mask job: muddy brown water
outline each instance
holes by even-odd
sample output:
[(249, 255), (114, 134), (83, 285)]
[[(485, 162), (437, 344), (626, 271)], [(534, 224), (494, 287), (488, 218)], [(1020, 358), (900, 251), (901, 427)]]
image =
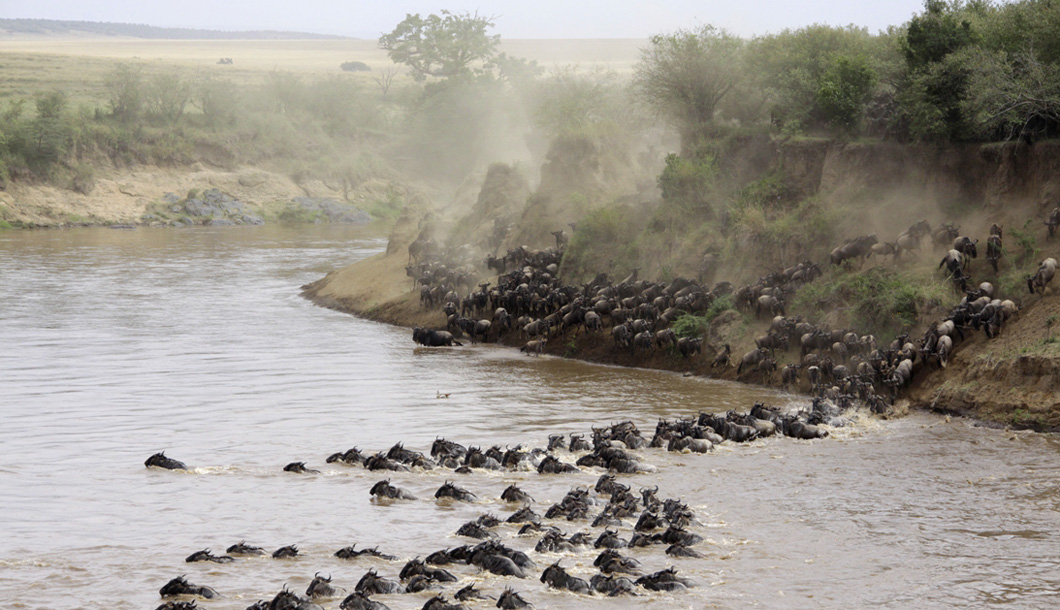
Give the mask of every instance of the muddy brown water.
[[(593, 485), (600, 471), (566, 475), (435, 471), (393, 474), (392, 482), (417, 494), (418, 500), (385, 504), (370, 501), (368, 490), (383, 474), (325, 463), (326, 455), (355, 445), (374, 452), (398, 443), (425, 452), (438, 435), (464, 444), (544, 446), (549, 433), (589, 432), (591, 427), (631, 419), (649, 435), (658, 417), (690, 416), (701, 410), (747, 409), (756, 400), (796, 408), (803, 399), (762, 389), (650, 371), (595, 366), (492, 347), (427, 349), (414, 347), (407, 331), (319, 308), (299, 297), (299, 286), (385, 247), (385, 242), (362, 229), (338, 227), (0, 231), (0, 599), (12, 608), (155, 608), (160, 587), (176, 575), (216, 589), (223, 597), (198, 604), (216, 610), (239, 610), (285, 586), (302, 593), (315, 572), (333, 575), (333, 584), (350, 589), (370, 567), (394, 579), (406, 559), (474, 541), (454, 535), (459, 525), (487, 511), (503, 518), (515, 510), (497, 498), (512, 481), (530, 493), (540, 514), (575, 485)], [(549, 591), (536, 579), (542, 568), (560, 559), (569, 572), (589, 579), (596, 551), (551, 556), (532, 553), (535, 538), (516, 538), (513, 525), (497, 528), (506, 544), (530, 552), (540, 568), (527, 580), (484, 575), (469, 566), (449, 567), (461, 580), (446, 593), (471, 582), (494, 596), (510, 585), (539, 608), (1060, 608), (1060, 444), (1053, 436), (985, 429), (920, 413), (895, 422), (863, 418), (823, 440), (764, 439), (745, 445), (723, 445), (710, 455), (674, 455), (651, 449), (639, 452), (658, 472), (619, 477), (634, 488), (659, 485), (659, 496), (681, 498), (696, 510), (703, 559), (670, 559), (660, 546), (626, 551), (651, 571), (672, 565), (698, 585), (687, 592), (612, 599)], [(183, 562), (188, 554), (207, 547), (219, 554), (240, 539), (272, 550), (295, 543), (302, 552), (296, 559), (249, 558), (223, 565)], [(398, 555), (399, 562), (336, 559), (333, 552), (354, 543)], [(448, 479), (479, 495), (476, 503), (437, 503), (432, 493)], [(142, 461), (160, 449), (192, 466), (188, 473), (145, 469)], [(421, 608), (429, 594), (379, 596), (394, 610)], [(322, 471), (318, 476), (284, 473), (281, 467), (296, 459)], [(557, 521), (563, 531), (600, 533), (587, 522)], [(321, 604), (337, 609), (341, 597)], [(628, 538), (633, 521), (619, 529)]]

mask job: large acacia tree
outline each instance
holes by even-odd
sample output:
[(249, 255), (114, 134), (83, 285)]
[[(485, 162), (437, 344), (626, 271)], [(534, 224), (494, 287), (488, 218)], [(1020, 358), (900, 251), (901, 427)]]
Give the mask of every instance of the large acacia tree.
[(396, 63), (404, 64), (411, 68), (413, 78), (420, 81), (430, 77), (446, 78), (474, 72), (473, 67), (477, 62), (490, 63), (495, 57), (500, 35), (488, 35), (488, 30), (494, 26), (492, 18), (467, 13), (455, 14), (442, 9), (441, 15), (431, 14), (425, 18), (417, 14), (410, 14), (389, 33), (379, 37), (379, 47), (387, 51), (390, 58)]
[(636, 94), (648, 107), (669, 121), (680, 131), (683, 151), (690, 150), (711, 125), (719, 103), (744, 78), (741, 58), (742, 40), (710, 25), (706, 25), (693, 30), (680, 30), (672, 34), (653, 36), (650, 46), (641, 50), (641, 55), (634, 72), (633, 84)]

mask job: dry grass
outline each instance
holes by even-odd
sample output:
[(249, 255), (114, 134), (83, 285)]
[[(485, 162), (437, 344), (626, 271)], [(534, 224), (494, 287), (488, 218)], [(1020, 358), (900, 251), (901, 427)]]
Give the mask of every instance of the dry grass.
[[(395, 66), (373, 40), (211, 40), (197, 41), (75, 37), (67, 38), (34, 38), (0, 37), (0, 100), (30, 98), (39, 91), (64, 90), (75, 103), (103, 99), (103, 79), (120, 63), (143, 66), (145, 73), (178, 70), (188, 75), (224, 77), (238, 85), (257, 84), (270, 72), (285, 71), (308, 77), (342, 74), (371, 83), (378, 70)], [(513, 40), (503, 42), (501, 50), (511, 55), (536, 60), (544, 68), (573, 64), (600, 64), (621, 74), (630, 72), (644, 41), (629, 39), (599, 40)], [(343, 73), (339, 66), (346, 61), (361, 61), (373, 69), (366, 73)], [(232, 57), (233, 64), (220, 66), (217, 62), (222, 57)]]

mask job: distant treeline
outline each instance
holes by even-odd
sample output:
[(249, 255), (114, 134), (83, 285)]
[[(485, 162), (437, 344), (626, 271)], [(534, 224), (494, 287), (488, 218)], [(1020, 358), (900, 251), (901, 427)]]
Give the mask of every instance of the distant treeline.
[(242, 31), (226, 31), (183, 28), (171, 28), (151, 26), (143, 24), (36, 19), (0, 19), (0, 30), (9, 33), (48, 35), (59, 35), (75, 33), (82, 33), (150, 39), (231, 40), (235, 39), (256, 40), (331, 39), (343, 39), (348, 37), (300, 32), (262, 30)]

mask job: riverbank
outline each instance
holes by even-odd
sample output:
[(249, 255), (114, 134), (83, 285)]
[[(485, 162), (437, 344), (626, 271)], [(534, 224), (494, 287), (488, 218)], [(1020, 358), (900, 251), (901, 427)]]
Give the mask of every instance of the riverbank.
[(228, 169), (212, 168), (201, 162), (185, 167), (159, 167), (145, 166), (112, 171), (97, 178), (87, 194), (41, 183), (11, 182), (0, 193), (0, 226), (10, 228), (56, 228), (82, 226), (188, 226), (194, 224), (257, 224), (270, 221), (293, 222), (337, 222), (361, 224), (394, 216), (406, 195), (405, 188), (383, 180), (369, 180), (355, 187), (314, 179), (296, 181), (289, 176), (255, 167)]
[[(1060, 328), (1056, 325), (1060, 312), (1060, 295), (1051, 294), (1025, 304), (1020, 316), (1006, 325), (999, 338), (988, 339), (979, 331), (960, 344), (946, 368), (923, 368), (910, 388), (899, 397), (888, 416), (900, 416), (915, 408), (978, 419), (990, 425), (1040, 431), (1060, 431), (1060, 396), (1054, 388), (1060, 387)], [(302, 295), (319, 305), (379, 322), (406, 327), (444, 327), (444, 313), (423, 308), (404, 273), (402, 255), (382, 254), (332, 272), (320, 280), (304, 286)], [(546, 354), (596, 363), (673, 371), (692, 375), (748, 383), (808, 394), (810, 387), (805, 380), (793, 386), (785, 386), (778, 375), (751, 371), (738, 376), (736, 367), (712, 367), (712, 353), (705, 353), (687, 360), (671, 349), (643, 352), (615, 349), (607, 331), (596, 333), (583, 332), (569, 339), (549, 341), (543, 349)], [(732, 311), (718, 317), (707, 332), (711, 344), (730, 342), (735, 359), (753, 345), (753, 329), (749, 330), (742, 315)], [(523, 344), (514, 332), (500, 338), (498, 342), (514, 347)]]
[[(1053, 332), (1060, 315), (1060, 298), (1048, 287), (1043, 297), (1028, 294), (1025, 279), (1043, 258), (1060, 256), (1060, 248), (1041, 223), (1057, 193), (1053, 169), (1060, 160), (1060, 145), (1054, 142), (1027, 147), (1011, 144), (929, 151), (887, 143), (857, 145), (822, 142), (779, 143), (756, 171), (767, 176), (782, 172), (785, 184), (797, 185), (796, 216), (814, 208), (833, 220), (826, 240), (800, 237), (809, 221), (794, 221), (780, 213), (767, 214), (757, 235), (729, 228), (727, 244), (716, 250), (673, 248), (673, 266), (663, 265), (645, 249), (653, 224), (638, 235), (638, 206), (604, 205), (578, 221), (570, 246), (592, 253), (580, 260), (598, 265), (572, 265), (569, 278), (567, 256), (559, 269), (565, 282), (579, 285), (605, 269), (614, 281), (631, 270), (614, 264), (633, 244), (643, 248), (632, 267), (643, 265), (641, 277), (695, 277), (708, 257), (713, 260), (710, 283), (729, 279), (736, 286), (808, 258), (819, 262), (823, 275), (790, 294), (786, 313), (828, 328), (877, 333), (884, 346), (904, 331), (917, 346), (925, 332), (947, 317), (963, 296), (937, 267), (948, 246), (925, 235), (921, 248), (899, 258), (877, 257), (853, 265), (831, 266), (827, 252), (847, 236), (878, 232), (881, 244), (895, 238), (904, 228), (925, 217), (937, 228), (945, 222), (961, 225), (960, 234), (979, 236), (982, 256), (989, 227), (995, 223), (1005, 227), (1004, 252), (997, 272), (981, 256), (967, 267), (970, 288), (990, 281), (998, 298), (1014, 300), (1021, 314), (1005, 322), (999, 337), (987, 339), (981, 331), (966, 330), (970, 339), (957, 341), (946, 369), (916, 359), (912, 384), (901, 392), (892, 413), (901, 414), (914, 407), (980, 419), (993, 425), (1047, 431), (1060, 430), (1060, 403), (1051, 391), (1060, 381), (1060, 340)], [(410, 244), (426, 235), (424, 219), (438, 210), (410, 210), (395, 226), (387, 253), (333, 272), (306, 287), (304, 295), (321, 305), (377, 321), (403, 326), (446, 327), (441, 309), (424, 309), (406, 268)], [(729, 343), (735, 364), (769, 328), (769, 315), (758, 321), (752, 312), (729, 310), (712, 319), (703, 336), (703, 354), (686, 360), (670, 349), (617, 350), (607, 330), (553, 338), (544, 346), (544, 353), (600, 363), (671, 370), (694, 375), (781, 387), (780, 375), (712, 366), (716, 350)], [(515, 196), (500, 210), (541, 227), (536, 236), (517, 223), (497, 252), (517, 246), (519, 238), (539, 249), (550, 245), (545, 237), (562, 223), (542, 221), (540, 193), (556, 190), (543, 170), (543, 183), (524, 203)], [(441, 236), (473, 223), (492, 229), (489, 215), (477, 214), (437, 221)], [(477, 206), (500, 199), (502, 192), (487, 176)], [(801, 361), (798, 348), (777, 352), (778, 368)], [(785, 221), (796, 229), (781, 248), (774, 239)], [(675, 243), (696, 231), (667, 230), (659, 234)], [(806, 393), (811, 389), (805, 372), (787, 390)], [(500, 342), (520, 347), (525, 340), (513, 332)], [(498, 281), (483, 265), (477, 272), (481, 281)], [(484, 239), (461, 236), (463, 245)]]

